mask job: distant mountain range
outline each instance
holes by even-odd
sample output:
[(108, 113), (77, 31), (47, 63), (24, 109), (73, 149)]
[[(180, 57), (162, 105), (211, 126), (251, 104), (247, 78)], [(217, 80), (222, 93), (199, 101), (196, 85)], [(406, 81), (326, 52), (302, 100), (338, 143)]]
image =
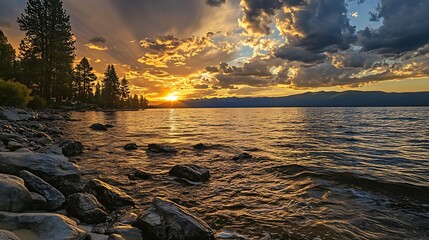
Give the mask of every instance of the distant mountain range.
[(173, 107), (178, 108), (227, 108), (250, 107), (367, 107), (400, 106), (429, 106), (429, 92), (397, 93), (389, 93), (377, 91), (356, 91), (334, 92), (311, 92), (295, 95), (283, 97), (253, 97), (239, 98), (235, 97), (227, 98), (195, 99), (164, 103), (156, 107), (167, 108)]

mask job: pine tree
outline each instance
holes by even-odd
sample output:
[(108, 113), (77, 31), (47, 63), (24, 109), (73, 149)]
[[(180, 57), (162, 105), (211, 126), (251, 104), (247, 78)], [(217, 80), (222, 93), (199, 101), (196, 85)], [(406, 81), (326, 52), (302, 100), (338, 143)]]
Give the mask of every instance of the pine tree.
[(71, 32), (70, 17), (63, 8), (63, 4), (61, 0), (28, 0), (25, 12), (18, 20), (19, 25), (21, 30), (24, 31), (32, 53), (40, 59), (41, 63), (41, 81), (39, 87), (39, 92), (48, 100), (54, 97), (59, 100), (70, 94), (70, 89), (67, 89), (70, 85), (72, 74), (72, 64), (74, 60), (74, 47), (75, 39)]
[(105, 73), (105, 78), (103, 79), (102, 92), (103, 100), (107, 107), (117, 107), (118, 105), (120, 94), (120, 86), (119, 79), (117, 75), (116, 71), (113, 65), (109, 65)]
[(142, 110), (143, 109), (148, 107), (148, 100), (142, 95), (140, 95), (139, 102), (139, 106)]
[(120, 100), (124, 108), (125, 106), (126, 108), (126, 103), (128, 99), (130, 94), (129, 86), (129, 82), (124, 76), (120, 84)]
[(12, 79), (14, 76), (14, 70), (13, 65), (15, 58), (15, 51), (13, 48), (9, 43), (7, 38), (1, 30), (0, 31), (0, 78), (2, 78), (6, 80)]
[(102, 96), (101, 90), (101, 86), (99, 82), (97, 82), (97, 84), (95, 86), (94, 100), (93, 102), (99, 105), (103, 104), (102, 103), (101, 95)]
[(79, 100), (82, 102), (89, 102), (91, 96), (93, 91), (92, 86), (93, 88), (93, 83), (97, 78), (93, 71), (93, 69), (90, 65), (88, 60), (84, 57), (80, 62), (75, 68), (74, 75), (74, 85), (75, 99)]
[(28, 37), (25, 37), (21, 42), (19, 46), (19, 59), (17, 63), (16, 72), (16, 77), (19, 82), (23, 84), (32, 89), (33, 89), (33, 93), (40, 94), (40, 87), (42, 83), (42, 64), (40, 58), (31, 43)]

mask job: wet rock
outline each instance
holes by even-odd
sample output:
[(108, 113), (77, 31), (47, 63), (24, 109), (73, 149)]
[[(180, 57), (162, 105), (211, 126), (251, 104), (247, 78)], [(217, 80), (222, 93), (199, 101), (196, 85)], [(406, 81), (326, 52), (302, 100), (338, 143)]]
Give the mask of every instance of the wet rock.
[(41, 144), (42, 145), (46, 145), (44, 146), (51, 144), (53, 141), (49, 136), (47, 137), (42, 137), (38, 139), (37, 138), (37, 143)]
[(85, 191), (94, 195), (98, 200), (104, 206), (108, 209), (113, 210), (125, 206), (135, 205), (134, 200), (127, 194), (118, 188), (110, 185), (98, 179), (93, 179), (86, 184), (84, 188)]
[(97, 124), (93, 124), (89, 127), (92, 129), (98, 131), (106, 131), (109, 129), (103, 125), (99, 123), (95, 123)]
[(0, 152), (0, 172), (14, 175), (18, 175), (21, 170), (26, 170), (38, 176), (53, 186), (65, 195), (73, 194), (82, 190), (81, 185), (81, 177), (79, 168), (72, 163), (64, 156), (60, 155), (37, 153), (27, 153), (5, 152)]
[(109, 236), (101, 234), (94, 233), (90, 233), (91, 240), (108, 240), (108, 238)]
[(58, 136), (63, 134), (63, 133), (59, 128), (55, 127), (49, 127), (47, 130), (47, 131), (49, 134)]
[(14, 151), (14, 152), (29, 153), (33, 152), (29, 149), (27, 148), (21, 148)]
[(177, 153), (177, 150), (174, 148), (170, 146), (166, 146), (158, 144), (149, 144), (148, 147), (147, 151), (150, 153), (167, 153), (172, 154)]
[(118, 217), (115, 221), (115, 224), (120, 224), (118, 225), (127, 224), (132, 224), (137, 220), (138, 216), (134, 213), (126, 211)]
[(138, 147), (137, 146), (135, 143), (129, 143), (124, 146), (124, 150), (137, 150)]
[(32, 202), (32, 197), (29, 191), (24, 185), (24, 181), (20, 178), (12, 175), (4, 174), (0, 174), (0, 211), (21, 212), (24, 210), (28, 209)]
[(66, 156), (72, 156), (77, 155), (83, 153), (84, 149), (84, 147), (82, 143), (79, 141), (67, 140), (62, 142), (58, 145), (62, 150), (62, 154), (64, 154)]
[(145, 238), (157, 240), (171, 240), (175, 239), (192, 240), (214, 240), (214, 231), (202, 220), (194, 215), (184, 208), (168, 200), (158, 198), (154, 198), (151, 206), (144, 214), (139, 217), (134, 225), (140, 229), (141, 229)]
[(105, 124), (104, 126), (107, 128), (114, 128), (114, 125), (110, 124)]
[(48, 146), (38, 149), (37, 152), (42, 153), (48, 154), (63, 155), (62, 153), (62, 149), (57, 145), (52, 145)]
[(196, 150), (203, 150), (208, 149), (208, 146), (202, 143), (199, 143), (195, 145), (192, 147)]
[(108, 228), (106, 232), (108, 234), (117, 234), (123, 237), (124, 239), (129, 240), (141, 240), (142, 238), (142, 234), (140, 229), (133, 227), (129, 225), (125, 225), (121, 226), (117, 226), (112, 228)]
[(128, 177), (131, 180), (148, 180), (152, 178), (151, 174), (140, 170), (135, 169), (133, 173), (129, 174)]
[(190, 181), (197, 182), (201, 182), (206, 181), (209, 179), (210, 175), (209, 171), (207, 168), (200, 166), (192, 164), (178, 164), (180, 165), (175, 165), (169, 172), (170, 175), (180, 178), (183, 178)]
[(16, 213), (0, 212), (0, 226), (4, 229), (11, 231), (18, 230), (27, 229), (37, 234), (39, 239), (43, 239), (80, 240), (88, 239), (89, 235), (84, 231), (77, 227), (76, 222), (62, 215), (51, 213), (22, 213), (18, 214)]
[(106, 239), (109, 240), (129, 240), (127, 239), (122, 236), (118, 234), (112, 234)]
[(7, 147), (10, 151), (14, 151), (16, 150), (25, 147), (22, 144), (17, 142), (13, 140), (12, 140), (8, 142)]
[(253, 156), (248, 153), (244, 153), (246, 152), (242, 153), (237, 156), (233, 157), (233, 160), (238, 160), (251, 159)]
[(4, 230), (0, 230), (0, 240), (20, 240), (15, 234), (9, 231)]
[(66, 205), (67, 211), (70, 215), (76, 217), (81, 221), (87, 223), (94, 224), (103, 222), (106, 220), (107, 214), (104, 210), (104, 208), (97, 200), (94, 195), (86, 193), (77, 193), (67, 197)]
[(24, 181), (29, 190), (34, 191), (42, 195), (47, 201), (47, 210), (51, 211), (56, 209), (60, 207), (65, 202), (65, 198), (63, 194), (55, 188), (45, 181), (37, 176), (28, 171), (24, 170), (19, 173), (20, 176)]

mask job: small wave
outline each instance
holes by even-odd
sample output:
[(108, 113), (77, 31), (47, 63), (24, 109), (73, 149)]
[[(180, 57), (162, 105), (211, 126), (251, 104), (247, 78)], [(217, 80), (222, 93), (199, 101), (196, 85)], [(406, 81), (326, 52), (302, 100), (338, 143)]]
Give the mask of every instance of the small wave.
[(334, 182), (359, 188), (363, 190), (380, 193), (396, 198), (412, 199), (423, 202), (427, 202), (429, 199), (429, 187), (425, 186), (414, 185), (409, 183), (395, 182), (390, 182), (350, 172), (339, 172), (322, 170), (315, 167), (306, 167), (296, 164), (277, 166), (270, 169), (288, 175), (289, 178), (303, 178), (310, 177), (333, 181)]
[(383, 118), (378, 118), (379, 120), (390, 121), (418, 121), (422, 119), (411, 117), (381, 117)]

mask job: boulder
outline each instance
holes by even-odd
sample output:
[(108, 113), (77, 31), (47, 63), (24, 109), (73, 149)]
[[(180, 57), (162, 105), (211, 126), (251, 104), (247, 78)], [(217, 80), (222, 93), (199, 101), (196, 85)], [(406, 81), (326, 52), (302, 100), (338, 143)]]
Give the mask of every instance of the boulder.
[(178, 164), (180, 165), (175, 165), (169, 172), (170, 175), (180, 178), (183, 178), (190, 181), (197, 182), (201, 182), (206, 181), (209, 179), (210, 175), (209, 171), (207, 168), (200, 166), (192, 164)]
[(103, 222), (106, 220), (107, 214), (104, 210), (104, 208), (97, 200), (92, 194), (86, 193), (76, 193), (67, 197), (66, 206), (67, 211), (70, 215), (75, 217), (81, 221), (87, 223), (91, 224), (95, 224)]
[(134, 200), (127, 194), (118, 188), (110, 185), (98, 179), (91, 180), (85, 185), (84, 190), (89, 193), (93, 194), (103, 206), (110, 210), (113, 210), (125, 206), (130, 206), (130, 205), (134, 206), (135, 204)]
[(108, 236), (107, 240), (129, 240), (127, 239), (122, 236), (118, 234), (112, 234)]
[(195, 145), (192, 147), (196, 150), (203, 150), (208, 149), (208, 146), (202, 143), (199, 143)]
[(23, 121), (32, 119), (34, 117), (32, 114), (21, 109), (4, 108), (0, 113), (0, 117), (5, 120), (12, 121)]
[(107, 229), (106, 233), (109, 234), (117, 234), (123, 237), (124, 239), (129, 240), (141, 240), (142, 238), (142, 234), (140, 229), (133, 227), (129, 225), (121, 225), (123, 226), (118, 226), (110, 228)]
[(65, 195), (73, 194), (82, 190), (81, 185), (81, 174), (79, 168), (72, 163), (64, 156), (60, 155), (37, 153), (26, 153), (4, 152), (0, 152), (0, 173), (18, 175), (21, 170), (26, 170), (38, 176), (53, 186)]
[(202, 220), (194, 215), (184, 208), (170, 201), (164, 199), (154, 198), (151, 206), (147, 209), (145, 213), (138, 218), (134, 225), (140, 229), (145, 237), (145, 238), (157, 240), (174, 240), (178, 239), (183, 240), (215, 240), (214, 231)]
[(24, 147), (24, 145), (15, 141), (16, 140), (10, 140), (7, 145), (7, 147), (10, 151), (14, 151), (16, 150)]
[(21, 178), (11, 175), (4, 174), (0, 174), (0, 211), (21, 212), (29, 208), (32, 202), (32, 197), (30, 193), (26, 187), (25, 188), (24, 182)]
[(0, 240), (20, 240), (15, 234), (9, 231), (4, 230), (0, 230)]
[(52, 137), (51, 139), (48, 135), (48, 137), (42, 137), (37, 139), (37, 143), (38, 143), (45, 146), (51, 144), (53, 142)]
[(81, 240), (88, 239), (89, 235), (84, 231), (77, 227), (76, 222), (62, 215), (51, 213), (16, 213), (0, 212), (0, 227), (9, 231), (27, 229), (34, 232), (38, 235), (38, 239), (42, 239)]
[(62, 154), (66, 156), (72, 156), (77, 155), (83, 153), (84, 149), (84, 147), (82, 143), (79, 141), (67, 140), (62, 142), (58, 145), (62, 150)]
[(150, 153), (165, 153), (172, 154), (177, 153), (177, 150), (174, 148), (170, 146), (166, 146), (158, 144), (149, 144), (148, 147), (147, 151)]
[(89, 127), (92, 129), (98, 131), (107, 131), (108, 129), (107, 127), (102, 124), (98, 123), (94, 124), (93, 124)]
[(32, 210), (42, 210), (47, 209), (47, 201), (45, 197), (38, 193), (32, 192), (30, 192), (32, 198), (31, 209)]
[(19, 173), (20, 176), (24, 181), (29, 190), (34, 191), (42, 195), (46, 200), (47, 201), (46, 210), (52, 211), (60, 207), (65, 202), (65, 198), (63, 194), (55, 188), (45, 181), (37, 176), (28, 171), (24, 170)]
[(151, 174), (140, 170), (136, 169), (133, 173), (129, 174), (128, 177), (131, 180), (148, 180), (152, 178)]
[(124, 146), (124, 150), (137, 150), (138, 147), (137, 146), (135, 143), (129, 143)]

